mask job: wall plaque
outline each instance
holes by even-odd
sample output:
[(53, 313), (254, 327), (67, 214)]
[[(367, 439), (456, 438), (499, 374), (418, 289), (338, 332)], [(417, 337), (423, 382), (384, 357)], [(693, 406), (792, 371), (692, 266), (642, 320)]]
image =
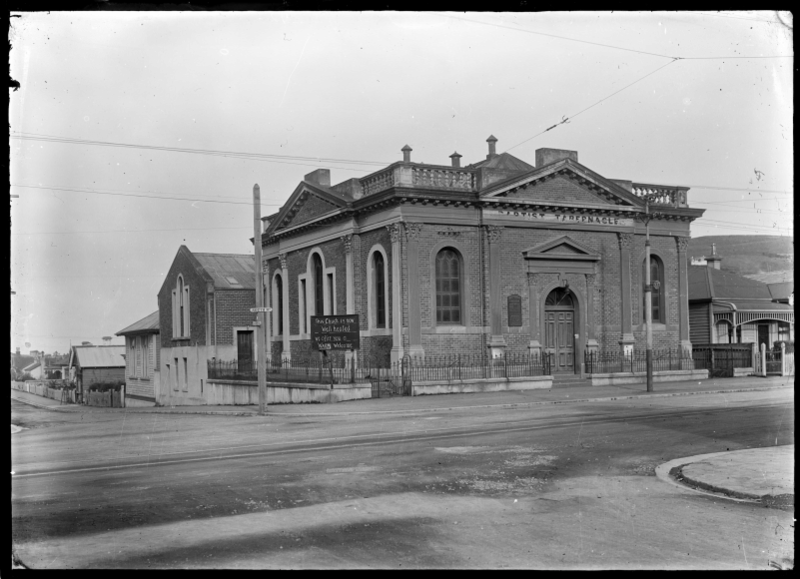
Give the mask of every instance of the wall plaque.
[(508, 327), (518, 327), (522, 326), (522, 301), (520, 295), (514, 294), (509, 296), (507, 301), (508, 321)]

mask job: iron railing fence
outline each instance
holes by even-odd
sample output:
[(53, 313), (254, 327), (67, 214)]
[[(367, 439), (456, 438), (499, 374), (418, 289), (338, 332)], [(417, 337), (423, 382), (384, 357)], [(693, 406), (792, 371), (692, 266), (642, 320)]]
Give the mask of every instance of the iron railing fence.
[[(380, 379), (384, 380), (395, 377), (416, 382), (447, 380), (447, 381), (492, 378), (506, 378), (547, 375), (551, 373), (551, 355), (508, 354), (504, 357), (491, 358), (487, 355), (451, 354), (419, 357), (406, 356), (402, 360), (392, 363), (377, 363), (363, 356), (356, 356), (355, 366), (346, 358), (331, 358), (327, 360), (321, 356), (308, 359), (267, 360), (267, 381), (298, 383), (316, 383), (323, 384), (370, 383)], [(229, 360), (208, 360), (208, 378), (239, 381), (257, 381), (257, 365), (255, 361)]]
[(406, 357), (400, 362), (393, 364), (393, 369), (396, 374), (401, 374), (415, 382), (436, 381), (444, 380), (449, 381), (497, 378), (507, 378), (551, 375), (552, 354), (535, 355), (524, 353), (508, 353), (504, 356), (492, 358), (487, 355), (456, 354), (436, 355), (421, 357)]
[(740, 343), (738, 344), (693, 344), (692, 353), (696, 369), (709, 369), (709, 377), (733, 377), (735, 368), (753, 368), (753, 343)]
[[(626, 354), (619, 352), (608, 352), (586, 351), (584, 355), (584, 361), (585, 371), (590, 374), (595, 374), (627, 372), (631, 373), (640, 372), (646, 372), (647, 368), (646, 351), (636, 351)], [(652, 354), (653, 366), (653, 371), (661, 371), (695, 369), (696, 365), (691, 353), (687, 350), (677, 349), (664, 349), (662, 350), (653, 350)]]

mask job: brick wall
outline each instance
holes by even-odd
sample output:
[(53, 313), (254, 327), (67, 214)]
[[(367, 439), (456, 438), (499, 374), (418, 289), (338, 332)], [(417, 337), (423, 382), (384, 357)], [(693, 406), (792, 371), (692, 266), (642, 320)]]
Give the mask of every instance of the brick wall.
[(295, 216), (291, 221), (289, 225), (296, 225), (315, 218), (336, 208), (334, 204), (324, 200), (317, 196), (309, 193), (305, 200)]
[[(205, 321), (206, 315), (206, 296), (207, 282), (198, 274), (194, 264), (183, 251), (179, 251), (166, 277), (158, 296), (160, 332), (163, 347), (168, 348), (180, 345), (205, 345), (206, 335)], [(189, 305), (190, 327), (190, 335), (189, 340), (173, 341), (172, 316), (172, 292), (176, 287), (179, 273), (183, 275), (184, 283), (190, 287)]]
[(255, 290), (216, 290), (216, 315), (217, 345), (235, 345), (233, 331), (233, 327), (251, 326), (251, 322), (256, 319), (256, 314), (250, 313), (249, 309), (255, 307)]

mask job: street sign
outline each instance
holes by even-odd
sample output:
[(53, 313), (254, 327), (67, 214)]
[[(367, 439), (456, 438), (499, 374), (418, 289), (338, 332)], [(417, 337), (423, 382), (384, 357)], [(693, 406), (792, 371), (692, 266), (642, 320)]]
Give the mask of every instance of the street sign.
[(311, 316), (311, 336), (313, 347), (319, 351), (340, 350), (352, 350), (359, 349), (360, 345), (359, 316), (352, 313), (352, 315), (326, 316)]
[(253, 307), (255, 308), (250, 308), (250, 312), (252, 313), (267, 312), (271, 312), (273, 308), (269, 307)]

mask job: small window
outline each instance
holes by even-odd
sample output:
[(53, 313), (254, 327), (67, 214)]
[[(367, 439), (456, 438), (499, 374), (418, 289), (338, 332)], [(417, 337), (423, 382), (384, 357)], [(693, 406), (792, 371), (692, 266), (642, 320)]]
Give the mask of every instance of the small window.
[(279, 274), (274, 277), (275, 287), (273, 294), (273, 316), (275, 316), (275, 322), (273, 327), (275, 328), (276, 335), (283, 335), (283, 289), (282, 278), (280, 274)]
[(330, 315), (335, 315), (336, 311), (334, 297), (334, 277), (333, 273), (328, 273), (327, 277), (329, 309)]

